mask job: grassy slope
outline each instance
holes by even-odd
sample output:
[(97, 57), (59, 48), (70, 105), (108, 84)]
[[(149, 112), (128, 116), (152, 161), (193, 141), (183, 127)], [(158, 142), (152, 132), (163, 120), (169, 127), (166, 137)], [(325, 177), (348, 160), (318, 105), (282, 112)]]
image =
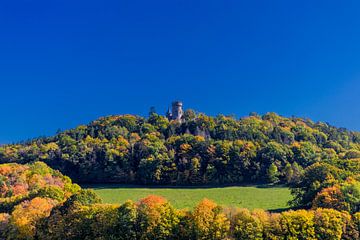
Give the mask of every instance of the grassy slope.
[(133, 186), (115, 185), (91, 185), (83, 187), (93, 188), (105, 203), (122, 203), (129, 199), (136, 201), (141, 198), (148, 196), (146, 195), (154, 194), (162, 196), (169, 200), (172, 205), (177, 208), (191, 208), (204, 198), (212, 199), (219, 204), (227, 206), (232, 206), (248, 208), (250, 209), (259, 208), (270, 210), (282, 209), (288, 207), (287, 202), (291, 199), (290, 190), (284, 187), (273, 187), (251, 186), (220, 187), (208, 188), (170, 188), (166, 187), (154, 188), (149, 188)]

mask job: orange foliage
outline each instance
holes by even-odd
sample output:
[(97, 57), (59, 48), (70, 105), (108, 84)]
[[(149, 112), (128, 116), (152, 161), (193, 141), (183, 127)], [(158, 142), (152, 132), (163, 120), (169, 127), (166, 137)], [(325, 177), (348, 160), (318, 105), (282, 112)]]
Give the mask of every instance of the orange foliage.
[(196, 206), (194, 211), (193, 214), (194, 221), (195, 221), (199, 228), (205, 228), (209, 227), (210, 224), (214, 217), (214, 213), (213, 211), (217, 206), (218, 205), (214, 202), (210, 200), (205, 198)]
[(13, 189), (13, 194), (14, 196), (19, 195), (25, 194), (28, 190), (28, 187), (26, 183), (26, 185), (24, 184), (16, 184), (15, 186), (14, 184), (12, 191)]
[(11, 219), (13, 224), (15, 225), (20, 236), (24, 238), (28, 238), (33, 236), (35, 232), (35, 226), (37, 221), (41, 218), (49, 216), (52, 208), (55, 206), (54, 200), (37, 197), (30, 201), (26, 201), (15, 207), (14, 211), (12, 212)]
[(29, 184), (29, 188), (31, 188), (31, 189), (44, 187), (46, 184), (46, 182), (42, 176), (38, 174), (35, 174), (28, 180)]
[(25, 165), (11, 164), (3, 164), (1, 165), (0, 166), (0, 175), (10, 175), (15, 173), (22, 172), (28, 169), (29, 169), (29, 167)]
[(182, 144), (181, 143), (180, 148), (181, 152), (184, 153), (189, 152), (187, 151), (191, 150), (191, 145), (186, 143)]
[(339, 186), (335, 185), (336, 186), (329, 187), (322, 190), (322, 191), (318, 193), (313, 202), (313, 207), (316, 208), (320, 207), (325, 208), (333, 208), (339, 210), (348, 210), (348, 206), (344, 200), (344, 198), (343, 194), (340, 189)]
[(7, 175), (11, 173), (12, 172), (12, 168), (8, 165), (1, 165), (0, 168), (0, 175)]
[(198, 239), (225, 239), (228, 232), (230, 228), (230, 222), (227, 218), (224, 213), (220, 212), (220, 209), (215, 202), (212, 201), (205, 198), (196, 206), (193, 212), (192, 216), (194, 225), (194, 229)]
[(145, 206), (149, 208), (154, 208), (162, 205), (168, 202), (167, 201), (165, 198), (164, 198), (160, 196), (154, 195), (150, 195), (144, 198), (139, 200), (138, 205), (139, 206)]
[(9, 190), (9, 188), (4, 182), (1, 186), (0, 184), (0, 197), (4, 197)]

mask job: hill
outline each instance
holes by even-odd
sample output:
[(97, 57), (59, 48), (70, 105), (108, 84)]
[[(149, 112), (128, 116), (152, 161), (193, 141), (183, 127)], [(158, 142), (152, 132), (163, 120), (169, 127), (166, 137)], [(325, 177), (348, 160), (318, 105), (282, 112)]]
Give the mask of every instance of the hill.
[[(149, 118), (128, 115), (104, 117), (83, 126), (62, 132), (52, 137), (34, 139), (23, 143), (0, 146), (0, 169), (0, 239), (231, 239), (251, 239), (255, 236), (260, 239), (359, 239), (360, 207), (360, 152), (359, 133), (300, 118), (287, 118), (271, 113), (260, 116), (256, 114), (240, 119), (224, 116), (211, 117), (188, 110), (181, 119), (171, 120), (153, 113)], [(177, 186), (171, 193), (160, 187), (156, 194), (165, 195), (187, 204), (181, 197), (190, 198), (194, 210), (176, 210), (164, 197), (151, 195), (134, 202), (119, 199), (124, 197), (136, 199), (140, 197), (133, 188), (125, 190), (128, 195), (120, 193), (120, 189), (96, 189), (107, 201), (122, 202), (122, 204), (101, 204), (101, 200), (93, 190), (83, 190), (60, 172), (67, 174), (78, 182), (105, 182), (188, 185), (210, 184), (217, 185), (232, 185), (253, 182), (287, 183), (293, 196), (289, 206), (302, 209), (273, 213), (257, 210), (252, 211), (219, 205), (207, 199), (200, 200), (204, 195), (199, 191), (179, 192)], [(271, 209), (282, 198), (275, 188), (267, 189), (253, 189), (237, 191), (237, 187), (205, 190), (214, 191), (209, 195), (230, 205), (243, 206), (246, 200), (254, 204), (246, 207), (262, 207)], [(45, 163), (56, 169), (49, 168)]]
[(72, 178), (75, 182), (90, 183), (102, 183), (111, 182), (118, 183), (195, 185), (200, 184), (234, 184), (260, 182), (281, 183), (296, 182), (303, 169), (317, 162), (326, 163), (350, 174), (358, 174), (360, 170), (360, 133), (332, 126), (328, 124), (295, 117), (287, 118), (271, 112), (262, 116), (255, 114), (239, 119), (221, 115), (214, 117), (198, 114), (191, 110), (186, 110), (181, 121), (173, 120), (169, 121), (166, 117), (153, 113), (147, 118), (131, 115), (109, 116), (98, 119), (87, 125), (81, 125), (74, 129), (61, 132), (51, 137), (39, 138), (23, 143), (0, 146), (0, 163), (27, 163), (39, 160), (43, 161), (53, 168)]

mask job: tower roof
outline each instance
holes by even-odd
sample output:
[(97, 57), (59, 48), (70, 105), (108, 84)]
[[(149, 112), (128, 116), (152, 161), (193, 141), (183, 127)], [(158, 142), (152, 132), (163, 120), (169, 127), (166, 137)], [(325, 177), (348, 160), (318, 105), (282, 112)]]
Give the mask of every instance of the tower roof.
[(181, 106), (184, 104), (180, 101), (173, 101), (172, 104), (174, 106)]
[(167, 114), (171, 114), (171, 110), (170, 107), (168, 107)]

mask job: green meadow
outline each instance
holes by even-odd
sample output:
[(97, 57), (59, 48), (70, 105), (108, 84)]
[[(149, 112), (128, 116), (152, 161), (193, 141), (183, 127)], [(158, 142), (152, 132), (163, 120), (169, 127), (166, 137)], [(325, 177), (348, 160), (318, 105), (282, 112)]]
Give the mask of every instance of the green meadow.
[(210, 199), (221, 205), (253, 209), (258, 208), (269, 210), (279, 210), (288, 208), (287, 202), (292, 199), (289, 188), (278, 186), (243, 186), (221, 187), (150, 187), (108, 184), (107, 184), (105, 185), (88, 185), (83, 187), (88, 188), (92, 188), (102, 199), (104, 203), (122, 203), (128, 200), (136, 201), (149, 195), (159, 195), (165, 197), (175, 207), (180, 209), (185, 208), (192, 208), (200, 201), (205, 198)]

